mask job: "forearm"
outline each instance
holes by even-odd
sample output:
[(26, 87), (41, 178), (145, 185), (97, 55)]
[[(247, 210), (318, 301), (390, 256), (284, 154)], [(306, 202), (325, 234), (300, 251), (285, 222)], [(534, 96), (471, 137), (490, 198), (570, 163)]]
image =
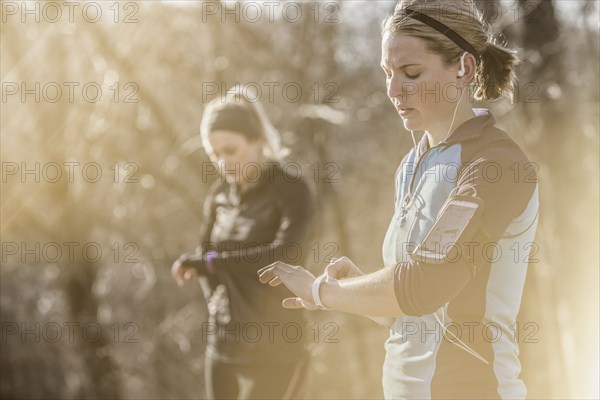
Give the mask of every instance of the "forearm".
[(380, 317), (395, 317), (404, 315), (397, 302), (394, 292), (394, 268), (385, 268), (375, 272), (358, 277), (329, 282), (322, 282), (319, 293), (321, 300), (326, 307), (337, 310), (360, 315)]
[[(259, 246), (246, 247), (242, 250), (228, 251), (220, 252), (213, 262), (216, 270), (253, 277), (259, 269), (274, 262), (279, 261), (291, 264), (297, 262), (297, 253), (293, 247), (290, 251), (290, 244), (295, 244), (300, 242), (297, 240), (290, 240), (283, 242), (274, 242)], [(288, 253), (295, 258), (289, 259)]]

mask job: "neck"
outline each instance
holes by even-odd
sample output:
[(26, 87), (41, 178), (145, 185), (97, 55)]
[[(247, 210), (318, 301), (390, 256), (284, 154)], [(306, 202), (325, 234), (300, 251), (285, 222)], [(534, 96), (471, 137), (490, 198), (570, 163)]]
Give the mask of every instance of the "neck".
[(249, 181), (242, 178), (236, 184), (237, 187), (240, 194), (245, 192), (260, 182), (260, 180), (265, 178), (265, 173), (268, 178), (270, 172), (266, 168), (266, 159), (262, 159), (257, 162), (260, 168), (258, 177), (253, 177), (253, 179)]
[(257, 184), (257, 182), (250, 182), (243, 180), (239, 180), (241, 181), (236, 184), (237, 185), (239, 193), (245, 193), (248, 189)]
[(429, 147), (435, 147), (447, 139), (456, 128), (476, 115), (473, 111), (470, 102), (465, 102), (459, 105), (453, 123), (453, 114), (449, 115), (449, 117), (444, 119), (443, 121), (425, 132), (429, 143)]

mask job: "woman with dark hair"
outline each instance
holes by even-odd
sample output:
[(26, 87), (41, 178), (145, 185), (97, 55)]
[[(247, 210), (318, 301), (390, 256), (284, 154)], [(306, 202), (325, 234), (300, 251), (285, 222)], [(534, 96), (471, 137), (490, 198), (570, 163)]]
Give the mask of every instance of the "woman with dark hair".
[(395, 211), (383, 243), (383, 268), (366, 275), (348, 258), (343, 257), (328, 265), (324, 274), (316, 278), (304, 268), (278, 262), (259, 270), (259, 280), (276, 287), (282, 283), (298, 296), (284, 299), (283, 307), (314, 309), (325, 307), (362, 315), (390, 318), (390, 335), (385, 344), (386, 355), (383, 370), (383, 390), (386, 398), (525, 398), (527, 389), (521, 379), (515, 321), (520, 305), (529, 256), (537, 226), (538, 206), (538, 186), (534, 166), (508, 134), (495, 126), (495, 119), (487, 109), (473, 108), (467, 93), (471, 87), (476, 100), (496, 99), (512, 89), (516, 59), (514, 51), (496, 45), (472, 0), (442, 1), (403, 0), (383, 23), (381, 65), (386, 75), (387, 94), (410, 132), (420, 130), (425, 132), (419, 143), (404, 157), (396, 173)]
[(280, 162), (284, 154), (279, 142), (279, 135), (270, 123), (260, 103), (240, 90), (229, 91), (225, 100), (218, 98), (207, 104), (201, 123), (201, 136), (204, 147), (222, 177), (211, 186), (205, 201), (200, 245), (194, 254), (184, 254), (173, 264), (172, 275), (179, 285), (200, 276), (209, 311), (209, 324), (203, 324), (203, 338), (207, 338), (205, 381), (207, 399), (240, 399), (301, 398), (307, 367), (307, 352), (304, 341), (295, 333), (305, 325), (301, 309), (290, 315), (281, 308), (279, 300), (287, 290), (274, 293), (255, 280), (257, 270), (277, 260), (290, 262), (301, 260), (312, 213), (311, 192), (302, 177), (287, 173)]

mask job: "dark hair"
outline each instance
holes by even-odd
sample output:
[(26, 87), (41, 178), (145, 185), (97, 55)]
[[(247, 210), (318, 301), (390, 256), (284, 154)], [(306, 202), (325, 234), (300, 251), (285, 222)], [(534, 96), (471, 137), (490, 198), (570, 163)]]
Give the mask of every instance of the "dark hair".
[[(228, 91), (224, 99), (220, 97), (214, 99), (208, 103), (204, 111), (200, 127), (201, 137), (204, 149), (210, 154), (212, 150), (209, 140), (210, 133), (219, 126), (240, 126), (232, 129), (252, 140), (263, 140), (263, 149), (266, 156), (276, 161), (280, 161), (290, 152), (281, 146), (281, 141), (279, 133), (271, 123), (264, 109), (258, 100), (258, 96), (254, 92), (252, 87), (236, 86)], [(243, 121), (251, 121), (252, 127), (240, 125)]]
[(226, 103), (221, 107), (217, 109), (213, 109), (212, 112), (205, 114), (207, 115), (204, 127), (208, 135), (214, 131), (222, 130), (231, 131), (244, 135), (247, 139), (253, 141), (262, 138), (262, 127), (258, 118), (255, 112), (244, 104), (232, 103)]

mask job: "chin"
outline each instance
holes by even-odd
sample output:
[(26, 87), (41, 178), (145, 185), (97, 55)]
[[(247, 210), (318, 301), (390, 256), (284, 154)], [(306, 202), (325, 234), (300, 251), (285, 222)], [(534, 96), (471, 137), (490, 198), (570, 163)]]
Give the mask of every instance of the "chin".
[(239, 182), (239, 178), (234, 174), (228, 173), (230, 174), (225, 174), (221, 175), (225, 178), (225, 181), (229, 184), (235, 184)]
[(406, 119), (403, 118), (403, 121), (405, 129), (412, 131), (423, 130), (423, 128), (421, 124), (420, 124), (416, 121), (410, 118)]

